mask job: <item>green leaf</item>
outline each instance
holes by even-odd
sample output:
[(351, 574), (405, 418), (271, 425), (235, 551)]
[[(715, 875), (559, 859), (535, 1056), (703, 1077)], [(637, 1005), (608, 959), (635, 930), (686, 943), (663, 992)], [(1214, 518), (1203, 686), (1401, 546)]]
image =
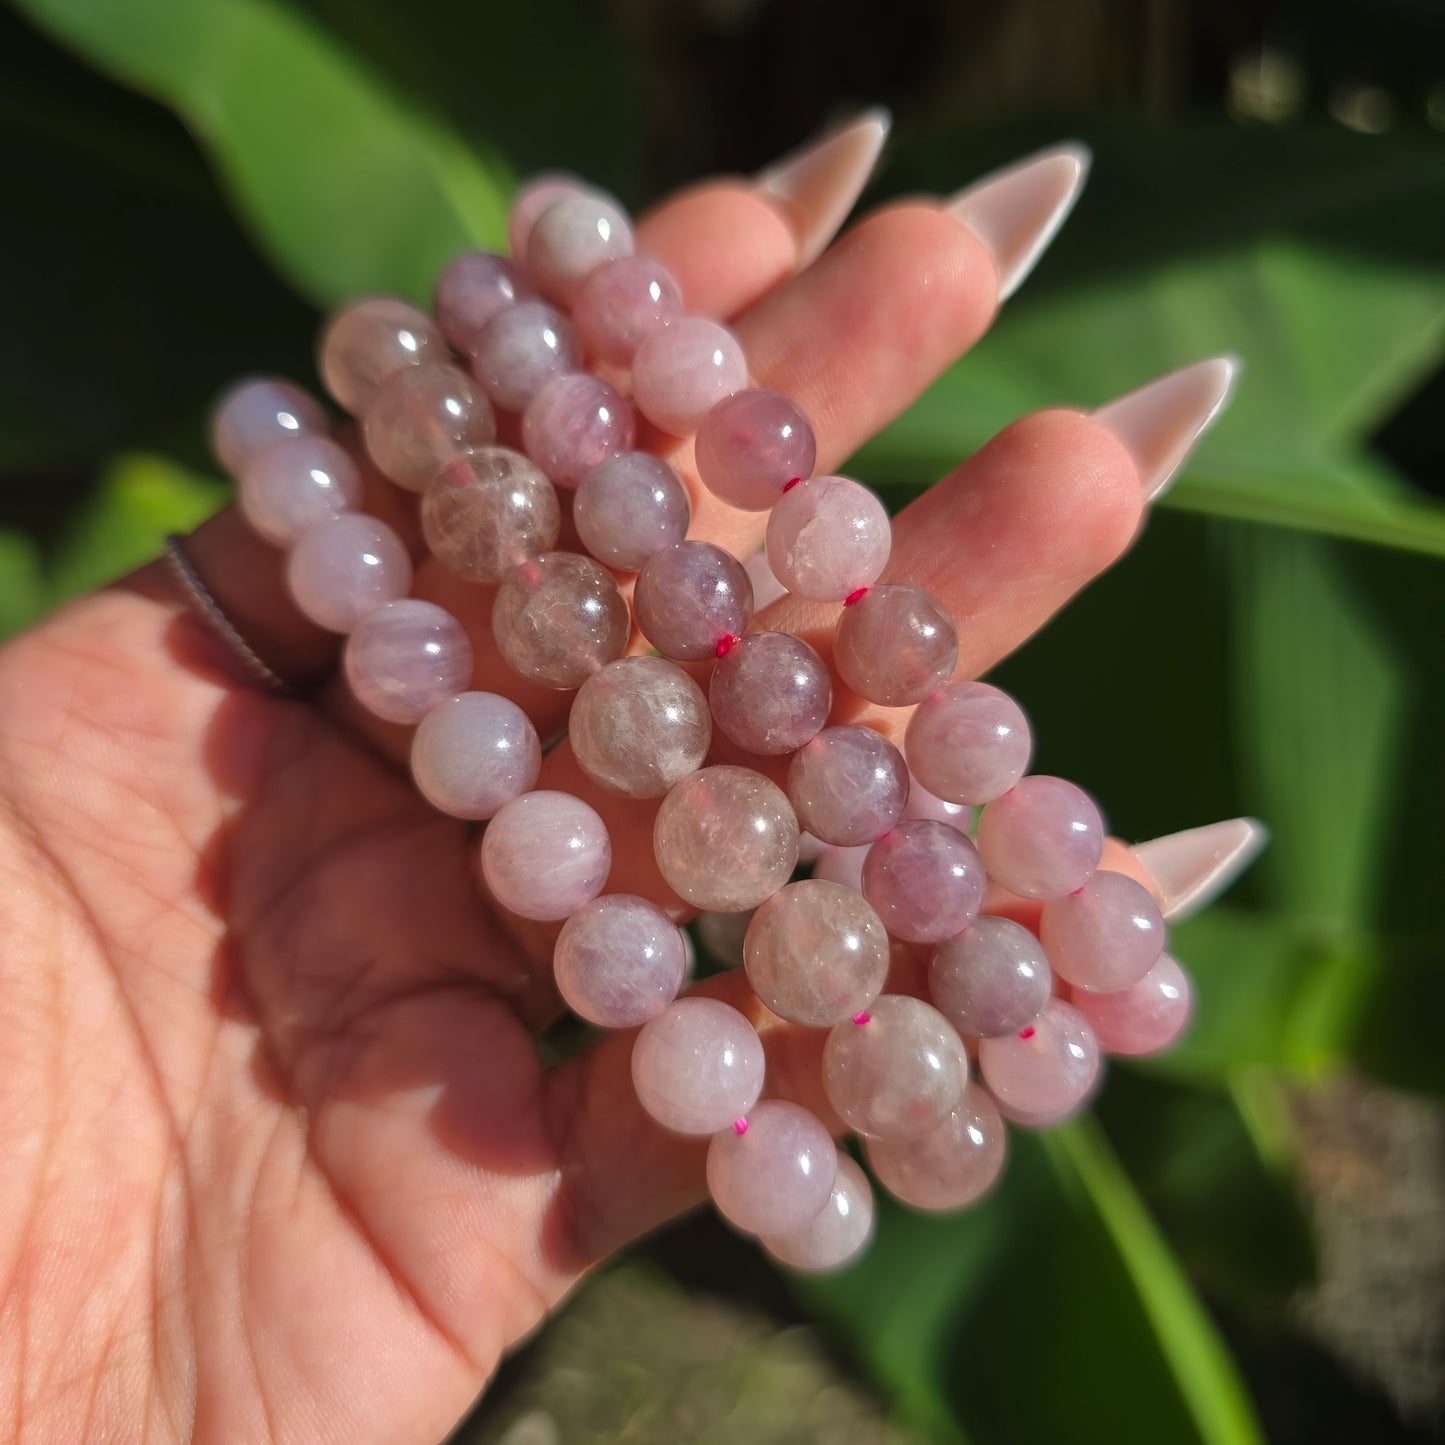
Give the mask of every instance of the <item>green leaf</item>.
[(38, 550), (32, 539), (18, 532), (0, 531), (0, 641), (11, 635), (39, 617), (45, 609), (47, 593), (41, 571)]

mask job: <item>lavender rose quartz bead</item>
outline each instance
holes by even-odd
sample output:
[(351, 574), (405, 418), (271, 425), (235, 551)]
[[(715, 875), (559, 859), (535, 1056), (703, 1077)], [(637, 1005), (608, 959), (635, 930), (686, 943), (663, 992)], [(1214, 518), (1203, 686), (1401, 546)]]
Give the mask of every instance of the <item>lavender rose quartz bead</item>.
[(329, 438), (308, 433), (285, 436), (252, 456), (238, 477), (238, 494), (243, 515), (258, 534), (276, 546), (290, 547), (307, 527), (358, 507), (364, 494), (360, 475), (349, 453)]
[(765, 1062), (763, 1046), (751, 1023), (739, 1011), (716, 999), (689, 996), (673, 1003), (641, 1028), (633, 1048), (630, 1071), (640, 1104), (653, 1119), (674, 1132), (693, 1135), (714, 1134), (748, 1113), (755, 1105), (764, 1082)]
[(740, 344), (732, 332), (717, 322), (698, 317), (682, 317), (648, 338), (639, 348), (632, 362), (633, 399), (639, 411), (660, 429), (680, 437), (693, 434), (714, 406), (742, 389), (747, 383), (747, 363)]
[(905, 821), (872, 845), (863, 868), (863, 891), (893, 936), (914, 943), (938, 942), (966, 929), (979, 913), (987, 880), (983, 863), (974, 844), (954, 827), (933, 821)]
[(761, 1241), (770, 1254), (786, 1267), (811, 1272), (831, 1271), (843, 1267), (865, 1250), (873, 1234), (874, 1207), (872, 1191), (865, 1172), (849, 1157), (839, 1151), (834, 1182), (829, 1199), (818, 1215), (797, 1229), (787, 1233), (767, 1235)]
[(359, 417), (384, 382), (399, 369), (446, 359), (445, 342), (431, 317), (398, 297), (374, 296), (355, 301), (333, 314), (321, 337), (318, 367), (328, 391), (341, 406)]
[(1035, 1128), (1057, 1121), (1083, 1105), (1099, 1074), (1099, 1049), (1094, 1034), (1080, 1011), (1057, 997), (1049, 1002), (1036, 1020), (1017, 1033), (979, 1040), (978, 1063), (982, 1078), (1006, 1118)]
[(624, 571), (639, 571), (655, 552), (684, 541), (690, 520), (690, 504), (686, 488), (676, 473), (667, 463), (645, 452), (625, 451), (596, 463), (581, 479), (574, 494), (572, 517), (580, 540), (592, 556), (606, 565)]
[(495, 406), (514, 413), (521, 413), (545, 383), (554, 377), (577, 371), (582, 359), (571, 323), (556, 310), (542, 302), (521, 302), (497, 313), (481, 331), (470, 370)]
[(628, 608), (609, 572), (592, 559), (574, 553), (552, 552), (517, 566), (500, 587), (493, 604), (492, 631), (503, 660), (520, 675), (548, 687), (565, 690), (579, 688), (600, 666), (621, 656), (631, 632)]
[(419, 791), (434, 807), (452, 816), (473, 820), (490, 819), (503, 805), (528, 792), (536, 783), (541, 767), (541, 744), (532, 723), (516, 704), (498, 694), (466, 692), (442, 701), (426, 715), (412, 739), (410, 767)]
[(934, 1004), (962, 1034), (983, 1037), (1001, 1036), (1022, 1029), (1039, 1016), (1052, 995), (1053, 974), (1043, 946), (1029, 930), (1005, 917), (979, 916), (966, 930), (939, 943), (929, 968), (929, 992)]
[(539, 214), (528, 236), (526, 254), (527, 269), (545, 295), (559, 304), (571, 307), (583, 283), (601, 265), (633, 254), (635, 240), (629, 219), (612, 201), (593, 191), (564, 195)]
[(931, 793), (952, 803), (974, 805), (989, 803), (1016, 785), (1026, 771), (1032, 750), (1031, 728), (1020, 706), (1003, 691), (981, 682), (965, 681), (950, 684), (920, 703), (908, 725), (904, 747), (912, 772)]
[(293, 599), (304, 614), (321, 627), (339, 633), (349, 632), (369, 612), (408, 593), (413, 572), (409, 555), (397, 534), (388, 525), (362, 513), (345, 513), (310, 525), (297, 539), (287, 563), (287, 582)]
[(859, 600), (844, 609), (835, 628), (834, 663), (842, 679), (862, 697), (884, 706), (905, 706), (921, 702), (949, 679), (957, 660), (958, 640), (952, 619), (938, 599), (921, 587), (903, 583), (885, 583), (870, 588)]
[(1165, 924), (1158, 904), (1145, 887), (1125, 874), (1100, 870), (1071, 894), (1045, 902), (1040, 919), (1040, 937), (1057, 974), (1072, 985), (1101, 992), (1124, 989), (1138, 983), (1158, 961), (1165, 944)]
[(815, 601), (841, 601), (874, 583), (887, 564), (891, 549), (891, 523), (884, 505), (871, 491), (846, 477), (819, 476), (788, 487), (773, 508), (767, 524), (766, 547), (771, 569), (790, 593)]
[(682, 932), (666, 913), (644, 898), (613, 893), (584, 904), (564, 923), (553, 952), (554, 978), (563, 1000), (575, 1014), (601, 1027), (617, 1029), (641, 1026), (673, 1002), (684, 980), (687, 959)]
[(869, 728), (847, 725), (824, 729), (798, 749), (788, 768), (787, 790), (802, 827), (826, 844), (849, 847), (873, 843), (894, 827), (903, 815), (910, 791), (910, 778), (902, 756), (890, 742)]
[(832, 700), (831, 679), (825, 663), (813, 649), (791, 633), (760, 632), (741, 638), (727, 650), (715, 666), (709, 686), (709, 701), (716, 728), (742, 749), (758, 755), (779, 755), (792, 752), (817, 735), (826, 723)]
[(802, 1106), (782, 1100), (765, 1100), (747, 1114), (745, 1130), (725, 1129), (715, 1134), (707, 1153), (708, 1190), (718, 1211), (739, 1230), (758, 1235), (782, 1234), (801, 1228), (817, 1217), (827, 1204), (836, 1179), (838, 1151), (822, 1122)]
[(694, 661), (716, 656), (719, 642), (743, 635), (752, 614), (752, 588), (744, 567), (730, 554), (707, 542), (685, 541), (653, 553), (639, 574), (634, 594), (634, 605), (638, 626), (649, 642), (664, 656), (679, 661)]
[(1061, 898), (1085, 884), (1100, 862), (1104, 838), (1103, 824), (1096, 805), (1082, 789), (1064, 779), (1043, 775), (1030, 775), (983, 810), (978, 828), (978, 845), (990, 875), (1005, 888), (1022, 896), (1040, 899)]
[(1006, 1158), (1006, 1127), (992, 1098), (980, 1085), (970, 1082), (954, 1112), (932, 1131), (912, 1139), (868, 1139), (864, 1151), (879, 1183), (902, 1202), (919, 1209), (937, 1211), (960, 1209), (983, 1195), (999, 1177)]
[(612, 855), (610, 838), (602, 818), (584, 801), (561, 791), (542, 790), (526, 793), (502, 806), (491, 819), (483, 836), (480, 862), (483, 880), (492, 898), (503, 908), (522, 917), (540, 921), (565, 919), (601, 892), (611, 868)]
[(816, 443), (811, 424), (791, 399), (773, 390), (755, 389), (740, 392), (718, 403), (706, 415), (697, 430), (695, 453), (699, 476), (710, 492), (731, 505), (748, 511), (766, 511), (774, 506), (791, 480), (810, 477), (816, 461)]
[(428, 364), (403, 369), (383, 382), (363, 413), (363, 433), (368, 452), (381, 472), (407, 491), (422, 492), (442, 468), (470, 448), (491, 444), (497, 432), (492, 406), (471, 378), (452, 366)]
[(630, 449), (635, 438), (635, 422), (630, 405), (611, 384), (584, 371), (553, 377), (537, 391), (524, 412), (522, 430), (524, 449), (558, 487), (574, 489), (587, 472), (604, 459)]
[(1099, 994), (1083, 988), (1074, 989), (1071, 1002), (1092, 1028), (1101, 1047), (1110, 1053), (1127, 1056), (1153, 1054), (1169, 1046), (1185, 1029), (1191, 1010), (1191, 985), (1187, 974), (1174, 958), (1166, 952), (1140, 981), (1122, 990)]
[(508, 240), (511, 255), (518, 263), (526, 259), (531, 232), (540, 216), (556, 202), (570, 196), (582, 194), (599, 194), (595, 187), (570, 172), (545, 172), (533, 178), (520, 188), (513, 200), (508, 219)]
[(424, 600), (404, 598), (383, 605), (362, 619), (349, 636), (344, 655), (344, 670), (353, 694), (372, 714), (398, 724), (417, 724), (441, 701), (464, 690), (470, 679), (473, 659), (470, 643), (460, 624), (447, 610)]
[(580, 288), (572, 308), (573, 319), (586, 351), (618, 367), (630, 364), (639, 346), (652, 334), (684, 315), (682, 292), (673, 276), (660, 262), (646, 256), (629, 256), (605, 262), (594, 270)]
[(233, 385), (221, 396), (212, 413), (210, 434), (212, 449), (218, 461), (232, 477), (239, 479), (247, 464), (263, 450), (281, 440), (308, 434), (323, 435), (329, 430), (326, 413), (314, 399), (298, 386), (278, 378), (248, 378)]
[(487, 323), (499, 312), (519, 302), (537, 299), (536, 292), (521, 270), (510, 260), (490, 253), (473, 252), (459, 256), (444, 269), (436, 285), (433, 309), (446, 340), (462, 356), (471, 358), (477, 355), (481, 334)]

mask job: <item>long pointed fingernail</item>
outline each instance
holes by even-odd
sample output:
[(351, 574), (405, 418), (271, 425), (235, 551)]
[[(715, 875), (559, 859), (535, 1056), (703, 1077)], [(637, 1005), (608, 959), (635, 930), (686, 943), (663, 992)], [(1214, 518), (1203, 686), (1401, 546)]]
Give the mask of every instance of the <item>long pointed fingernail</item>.
[(945, 203), (945, 209), (975, 233), (992, 254), (998, 274), (998, 298), (1001, 303), (1014, 293), (1027, 277), (1069, 215), (1086, 181), (1093, 154), (1083, 143), (1071, 143), (1041, 153), (982, 178)]
[(1249, 818), (1236, 818), (1169, 835), (1136, 845), (1134, 852), (1155, 885), (1164, 917), (1178, 920), (1196, 913), (1228, 888), (1241, 875), (1268, 843), (1270, 833), (1263, 823)]
[(843, 126), (781, 159), (756, 177), (759, 188), (786, 203), (792, 210), (799, 232), (799, 266), (806, 266), (824, 250), (848, 216), (873, 171), (891, 126), (891, 114), (886, 108), (874, 106)]
[(1126, 446), (1137, 463), (1145, 499), (1151, 501), (1164, 493), (1194, 445), (1224, 407), (1242, 367), (1239, 358), (1227, 355), (1204, 360), (1169, 374), (1102, 407), (1094, 413)]

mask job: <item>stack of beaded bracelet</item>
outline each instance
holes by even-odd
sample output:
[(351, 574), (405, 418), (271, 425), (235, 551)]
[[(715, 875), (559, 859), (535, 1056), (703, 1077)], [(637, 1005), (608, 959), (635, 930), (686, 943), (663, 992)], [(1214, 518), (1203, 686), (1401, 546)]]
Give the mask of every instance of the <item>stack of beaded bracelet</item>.
[[(986, 1191), (1003, 1165), (1006, 1120), (1037, 1128), (1080, 1109), (1099, 1075), (1100, 1052), (1152, 1053), (1176, 1038), (1189, 1015), (1190, 983), (1165, 948), (1165, 923), (1150, 892), (1126, 875), (1099, 870), (1105, 830), (1093, 800), (1065, 779), (1027, 774), (1032, 734), (1020, 706), (989, 684), (951, 681), (959, 649), (953, 620), (936, 596), (908, 582), (877, 583), (890, 557), (890, 519), (873, 493), (843, 476), (814, 476), (814, 433), (798, 406), (780, 393), (750, 388), (742, 346), (724, 325), (684, 314), (680, 288), (660, 263), (634, 254), (631, 225), (613, 199), (556, 175), (524, 188), (510, 218), (513, 261), (482, 253), (459, 257), (439, 278), (434, 318), (398, 298), (364, 298), (331, 317), (321, 341), (320, 370), (332, 398), (358, 419), (370, 459), (399, 486), (421, 494), (421, 524), (431, 554), (460, 578), (495, 587), (490, 626), (505, 664), (536, 684), (574, 692), (567, 733), (578, 764), (604, 790), (657, 800), (655, 861), (683, 908), (750, 917), (739, 953), (754, 993), (782, 1020), (829, 1031), (822, 1058), (825, 1096), (863, 1143), (875, 1177), (901, 1200), (925, 1209), (959, 1208)], [(673, 915), (643, 897), (602, 893), (612, 862), (607, 826), (592, 806), (562, 791), (534, 791), (543, 755), (534, 725), (513, 701), (470, 687), (474, 663), (465, 629), (442, 607), (409, 597), (412, 561), (394, 530), (359, 511), (361, 477), (315, 401), (285, 381), (243, 382), (217, 408), (213, 442), (255, 530), (290, 553), (287, 576), (297, 606), (321, 626), (346, 635), (345, 672), (358, 701), (382, 719), (414, 725), (411, 771), (428, 801), (455, 817), (487, 821), (479, 857), (487, 893), (524, 919), (564, 921), (553, 956), (558, 990), (577, 1015), (605, 1028), (638, 1028), (632, 1071), (641, 1106), (667, 1129), (709, 1137), (708, 1186), (723, 1216), (794, 1268), (836, 1268), (865, 1247), (874, 1213), (868, 1179), (807, 1109), (763, 1095), (764, 1048), (746, 1015), (715, 998), (678, 997), (687, 969), (686, 939)], [(843, 604), (832, 643), (836, 672), (859, 697), (886, 707), (915, 707), (901, 751), (867, 726), (830, 726), (830, 669), (810, 646), (787, 632), (749, 631), (755, 600), (748, 568), (716, 545), (688, 540), (689, 492), (671, 466), (634, 447), (634, 408), (665, 433), (693, 437), (700, 482), (732, 507), (768, 512), (764, 577), (801, 598)], [(927, 950), (929, 999), (883, 992), (896, 948)], [(751, 767), (709, 763), (714, 729), (745, 754), (789, 758), (785, 790)], [(1037, 934), (1004, 916), (980, 914), (988, 882), (1044, 905)], [(554, 550), (562, 522), (564, 488), (584, 553)], [(657, 656), (626, 656), (633, 620)], [(706, 693), (681, 665), (715, 659)], [(637, 573), (630, 613), (614, 573)], [(496, 444), (498, 411), (522, 451)], [(815, 874), (789, 882), (807, 843)]]

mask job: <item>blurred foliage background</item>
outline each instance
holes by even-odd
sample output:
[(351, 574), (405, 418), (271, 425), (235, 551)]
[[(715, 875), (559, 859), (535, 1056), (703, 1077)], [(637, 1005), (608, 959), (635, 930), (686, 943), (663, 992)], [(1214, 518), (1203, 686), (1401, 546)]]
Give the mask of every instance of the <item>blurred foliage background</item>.
[(1181, 363), (1231, 350), (1247, 364), (1239, 398), (1150, 523), (1146, 543), (1001, 671), (1038, 719), (1043, 765), (1090, 786), (1126, 838), (1249, 812), (1271, 823), (1275, 845), (1247, 883), (1177, 936), (1199, 983), (1198, 1021), (1186, 1045), (1156, 1065), (1117, 1068), (1090, 1119), (1017, 1145), (1002, 1189), (965, 1216), (932, 1220), (889, 1207), (868, 1260), (828, 1281), (786, 1280), (707, 1217), (682, 1223), (604, 1273), (505, 1372), (464, 1434), (475, 1441), (1141, 1441), (1420, 1441), (1445, 1438), (1445, 1081), (1440, 742), (1445, 706), (1445, 7), (1436, 0), (637, 0), (464, 4), (452, 0), (22, 0), (0, 14), (0, 112), (7, 200), (0, 223), (0, 634), (144, 558), (226, 496), (203, 451), (208, 399), (237, 372), (276, 371), (310, 383), (318, 309), (367, 288), (426, 296), (439, 265), (463, 247), (498, 244), (514, 179), (538, 168), (576, 168), (640, 207), (669, 185), (712, 170), (752, 170), (851, 108), (881, 100), (895, 108), (895, 135), (871, 196), (952, 189), (1043, 142), (1081, 135), (1098, 158), (1078, 212), (990, 337), (856, 461), (857, 470), (899, 504), (1018, 413), (1052, 404), (1096, 405)]

